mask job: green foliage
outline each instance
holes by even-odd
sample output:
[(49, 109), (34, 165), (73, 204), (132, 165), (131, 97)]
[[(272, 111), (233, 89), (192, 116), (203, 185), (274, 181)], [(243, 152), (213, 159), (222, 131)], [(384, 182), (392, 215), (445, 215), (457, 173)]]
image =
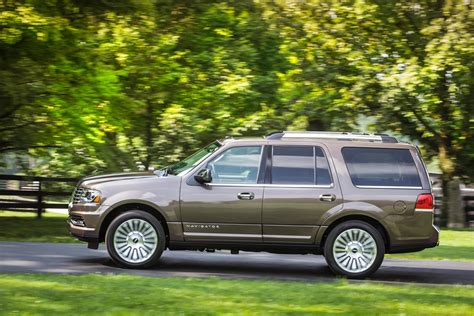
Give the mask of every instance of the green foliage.
[(474, 126), (473, 84), (474, 52), (472, 3), (464, 1), (352, 1), (264, 2), (247, 0), (235, 2), (195, 1), (70, 1), (7, 0), (0, 3), (0, 155), (9, 151), (42, 158), (32, 172), (44, 174), (78, 176), (96, 172), (144, 169), (172, 163), (214, 139), (228, 135), (260, 135), (277, 129), (356, 130), (362, 125), (360, 119), (367, 117), (376, 122), (369, 127), (374, 131), (391, 131), (419, 142), (425, 154), (439, 157), (440, 167), (446, 177), (457, 175), (473, 179), (474, 148), (472, 137)]
[(409, 4), (397, 3), (393, 8), (380, 10), (381, 24), (385, 25), (387, 31), (392, 30), (390, 38), (382, 38), (379, 44), (384, 45), (385, 53), (389, 62), (376, 63), (377, 79), (371, 83), (378, 92), (377, 104), (368, 107), (377, 114), (378, 122), (385, 124), (392, 129), (416, 138), (423, 144), (426, 151), (432, 155), (439, 154), (440, 168), (449, 178), (455, 174), (473, 178), (474, 172), (463, 167), (474, 164), (474, 145), (472, 139), (474, 128), (473, 78), (474, 70), (474, 40), (472, 36), (474, 29), (474, 12), (471, 6), (461, 1), (429, 1), (415, 6)]

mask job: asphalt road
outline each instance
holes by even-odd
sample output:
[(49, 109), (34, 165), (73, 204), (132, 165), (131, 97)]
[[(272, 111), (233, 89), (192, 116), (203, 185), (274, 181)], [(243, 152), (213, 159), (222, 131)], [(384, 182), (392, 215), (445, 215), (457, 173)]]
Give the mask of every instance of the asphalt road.
[[(123, 273), (148, 276), (166, 276), (199, 277), (216, 276), (228, 278), (260, 278), (307, 281), (330, 281), (336, 279), (329, 270), (322, 256), (308, 255), (279, 255), (275, 254), (242, 252), (238, 255), (233, 255), (226, 251), (218, 251), (214, 253), (204, 253), (193, 251), (166, 251), (157, 266), (151, 269), (143, 270), (127, 270), (116, 267), (109, 257), (103, 246), (98, 250), (90, 250), (83, 244), (24, 243), (20, 242), (0, 242), (0, 273), (59, 273), (63, 274), (108, 273)], [(420, 260), (385, 259), (379, 271), (372, 276), (370, 280), (374, 282), (393, 282), (439, 284), (463, 284), (474, 285), (474, 263), (469, 262), (436, 261)]]

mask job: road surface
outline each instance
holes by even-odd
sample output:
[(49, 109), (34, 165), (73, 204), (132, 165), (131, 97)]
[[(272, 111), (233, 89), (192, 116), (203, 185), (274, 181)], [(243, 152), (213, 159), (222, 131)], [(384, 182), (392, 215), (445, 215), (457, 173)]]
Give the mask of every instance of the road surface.
[[(110, 259), (102, 244), (100, 250), (90, 250), (83, 244), (28, 243), (20, 242), (0, 242), (0, 273), (59, 273), (63, 274), (110, 273), (118, 274), (123, 273), (138, 275), (162, 277), (166, 276), (199, 277), (216, 276), (228, 278), (259, 278), (306, 281), (330, 281), (336, 279), (329, 270), (322, 256), (308, 255), (279, 255), (275, 254), (242, 252), (236, 256), (227, 251), (218, 251), (214, 253), (203, 253), (195, 251), (165, 251), (159, 263), (155, 268), (144, 270), (127, 270), (116, 267)], [(474, 285), (474, 262), (437, 261), (398, 259), (385, 259), (379, 271), (370, 278), (373, 282), (391, 282), (441, 284), (465, 284)]]

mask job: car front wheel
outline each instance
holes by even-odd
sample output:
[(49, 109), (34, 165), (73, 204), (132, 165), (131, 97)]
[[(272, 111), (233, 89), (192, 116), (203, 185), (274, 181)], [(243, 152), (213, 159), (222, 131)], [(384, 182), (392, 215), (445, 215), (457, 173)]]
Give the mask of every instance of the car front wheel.
[(114, 262), (122, 267), (131, 268), (146, 268), (156, 264), (165, 248), (166, 240), (164, 230), (161, 223), (153, 216), (147, 212), (136, 210), (128, 211), (120, 215), (112, 221), (107, 230), (105, 238), (108, 252)]
[(343, 275), (352, 278), (363, 278), (369, 276), (378, 270), (383, 260), (385, 251), (384, 241), (379, 231), (368, 223), (356, 220), (352, 220), (340, 224), (330, 231), (325, 243), (324, 250), (324, 255), (329, 266), (334, 273), (338, 275)]

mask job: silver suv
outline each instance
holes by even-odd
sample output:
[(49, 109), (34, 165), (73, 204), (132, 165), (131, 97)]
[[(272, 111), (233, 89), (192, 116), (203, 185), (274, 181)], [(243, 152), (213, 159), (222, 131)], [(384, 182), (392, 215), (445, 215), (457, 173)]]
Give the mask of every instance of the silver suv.
[(263, 138), (226, 139), (213, 142), (177, 164), (151, 173), (115, 174), (85, 178), (78, 184), (70, 204), (68, 224), (72, 235), (89, 243), (89, 248), (97, 248), (100, 242), (105, 242), (110, 256), (119, 265), (130, 268), (142, 268), (154, 265), (165, 250), (201, 250), (228, 249), (235, 253), (239, 251), (264, 251), (278, 253), (323, 254), (333, 273), (355, 278), (365, 277), (376, 271), (382, 263), (385, 253), (420, 251), (438, 245), (438, 230), (433, 224), (433, 197), (427, 172), (417, 147), (397, 140), (387, 135), (319, 132), (275, 132)]

